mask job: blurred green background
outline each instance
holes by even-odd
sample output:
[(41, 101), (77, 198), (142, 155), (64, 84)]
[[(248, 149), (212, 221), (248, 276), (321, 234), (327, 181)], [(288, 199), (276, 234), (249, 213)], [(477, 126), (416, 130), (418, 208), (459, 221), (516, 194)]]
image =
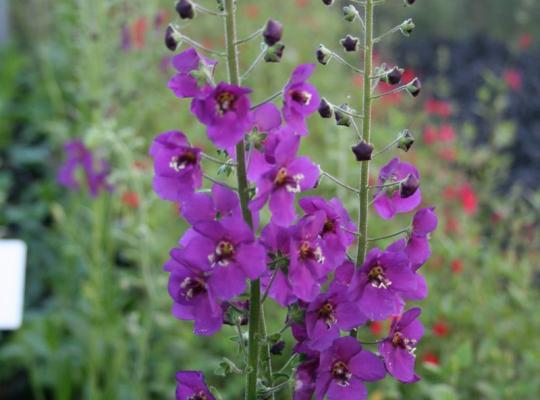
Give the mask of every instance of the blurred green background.
[[(188, 103), (177, 100), (165, 86), (172, 72), (167, 63), (171, 54), (163, 44), (163, 32), (171, 20), (197, 40), (212, 48), (222, 48), (220, 21), (204, 14), (187, 23), (178, 20), (171, 0), (28, 0), (10, 2), (10, 39), (0, 47), (0, 238), (22, 238), (29, 246), (24, 323), (20, 331), (0, 333), (0, 399), (171, 399), (174, 392), (174, 371), (200, 368), (225, 399), (242, 399), (242, 378), (215, 374), (223, 357), (234, 358), (237, 351), (230, 326), (211, 339), (192, 335), (190, 322), (176, 321), (170, 314), (171, 302), (166, 291), (167, 275), (161, 268), (185, 228), (173, 206), (156, 198), (150, 187), (152, 172), (147, 150), (154, 135), (165, 130), (181, 129), (199, 146), (208, 146), (204, 131), (188, 113)], [(375, 111), (374, 144), (381, 148), (406, 127), (419, 139), (407, 157), (421, 170), (425, 205), (436, 205), (441, 224), (432, 239), (433, 257), (424, 268), (431, 294), (422, 304), (426, 335), (418, 349), (417, 368), (423, 380), (415, 385), (402, 385), (389, 379), (371, 386), (370, 399), (537, 399), (540, 394), (540, 314), (538, 310), (540, 282), (538, 226), (540, 205), (540, 46), (540, 5), (534, 0), (418, 0), (414, 7), (405, 8), (400, 0), (389, 0), (378, 9), (376, 30), (381, 33), (412, 16), (418, 27), (409, 39), (396, 34), (377, 46), (377, 62), (397, 63), (422, 79), (424, 90), (418, 99), (397, 95), (380, 100)], [(357, 28), (342, 21), (338, 7), (325, 8), (320, 0), (240, 0), (240, 37), (245, 37), (271, 17), (284, 22), (286, 51), (281, 64), (262, 64), (244, 83), (254, 88), (254, 101), (262, 100), (284, 84), (295, 64), (315, 61), (314, 51), (320, 43), (338, 51), (340, 38)], [(56, 173), (64, 157), (62, 143), (77, 137), (113, 165), (114, 192), (92, 199), (86, 191), (68, 192), (57, 184)], [(360, 175), (349, 148), (355, 134), (315, 115), (310, 120), (310, 133), (301, 150), (343, 181), (354, 183)], [(334, 103), (360, 104), (360, 81), (341, 65), (334, 62), (318, 68), (313, 80), (322, 95)], [(338, 195), (355, 215), (356, 199), (324, 180), (317, 192), (327, 195)], [(381, 223), (374, 215), (370, 228), (374, 236), (405, 225), (406, 219)], [(266, 310), (271, 332), (279, 329), (286, 315), (272, 305)], [(259, 51), (257, 42), (242, 46), (241, 63), (245, 70)], [(387, 328), (377, 323), (360, 331), (362, 338), (380, 338)], [(285, 354), (274, 359), (276, 367), (286, 362)], [(375, 162), (375, 172), (393, 153)], [(200, 0), (207, 7), (215, 7), (215, 0)]]

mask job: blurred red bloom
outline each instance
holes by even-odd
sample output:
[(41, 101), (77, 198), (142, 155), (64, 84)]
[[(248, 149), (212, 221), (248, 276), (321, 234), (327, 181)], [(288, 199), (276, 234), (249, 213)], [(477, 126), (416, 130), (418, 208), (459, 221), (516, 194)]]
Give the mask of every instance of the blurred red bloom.
[(496, 212), (493, 212), (491, 215), (491, 222), (495, 224), (497, 224), (501, 222), (503, 218), (503, 217), (500, 213)]
[(433, 334), (436, 336), (441, 337), (447, 336), (449, 331), (448, 325), (443, 321), (438, 321), (433, 325), (432, 330)]
[(506, 69), (503, 74), (504, 79), (507, 85), (512, 89), (516, 91), (521, 89), (522, 87), (522, 76), (520, 72), (518, 70), (514, 69)]
[(424, 129), (423, 136), (424, 142), (428, 145), (432, 145), (438, 141), (438, 133), (436, 129), (433, 125), (429, 125)]
[(297, 6), (302, 7), (306, 7), (308, 5), (309, 1), (310, 0), (296, 0), (296, 2)]
[(443, 142), (450, 142), (455, 140), (455, 132), (453, 127), (449, 124), (444, 124), (440, 127), (439, 132), (439, 140)]
[(533, 40), (533, 36), (529, 33), (525, 33), (519, 37), (518, 43), (518, 47), (523, 50), (528, 49), (532, 44)]
[(135, 48), (140, 49), (145, 46), (145, 38), (148, 26), (146, 17), (140, 17), (131, 25), (131, 30), (134, 46)]
[(245, 15), (250, 18), (254, 18), (253, 19), (258, 17), (260, 13), (260, 9), (258, 5), (252, 4), (247, 4), (244, 9), (245, 11)]
[(383, 329), (383, 323), (380, 321), (373, 321), (369, 326), (369, 328), (373, 334), (373, 335), (378, 336), (382, 333)]
[(474, 215), (477, 211), (478, 206), (478, 202), (476, 194), (471, 186), (466, 182), (460, 189), (459, 194), (462, 205), (464, 212), (468, 215)]
[(423, 355), (422, 360), (423, 362), (429, 364), (435, 365), (439, 365), (439, 359), (436, 354), (435, 354), (431, 352), (427, 352)]
[(135, 209), (138, 208), (139, 204), (139, 199), (138, 194), (132, 191), (127, 191), (122, 194), (122, 203), (130, 207)]
[(457, 156), (456, 149), (452, 147), (448, 148), (445, 148), (441, 149), (438, 153), (440, 157), (441, 158), (446, 161), (453, 161), (455, 160)]
[(462, 272), (463, 270), (463, 263), (462, 261), (458, 259), (455, 259), (451, 261), (451, 269), (453, 273), (458, 274)]
[(432, 98), (427, 100), (424, 106), (425, 111), (429, 114), (433, 115), (437, 115), (443, 118), (449, 118), (452, 114), (452, 108), (450, 103), (446, 101), (442, 100), (437, 100)]

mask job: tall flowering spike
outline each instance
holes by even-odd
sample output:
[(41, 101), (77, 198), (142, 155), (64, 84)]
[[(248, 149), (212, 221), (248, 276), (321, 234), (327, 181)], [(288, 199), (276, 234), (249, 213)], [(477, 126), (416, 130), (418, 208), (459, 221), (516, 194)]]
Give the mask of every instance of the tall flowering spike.
[[(381, 169), (378, 180), (379, 186), (386, 186), (379, 188), (375, 194), (374, 207), (381, 218), (386, 219), (392, 219), (396, 214), (409, 212), (416, 208), (421, 202), (421, 192), (418, 183), (420, 176), (418, 170), (412, 165), (408, 163), (402, 162), (397, 157), (393, 159)], [(396, 190), (400, 188), (399, 182), (410, 182), (415, 179), (415, 189), (413, 190), (408, 185), (405, 197), (402, 190)], [(387, 186), (395, 182), (397, 185)]]
[(179, 371), (176, 375), (177, 384), (176, 391), (176, 400), (215, 400), (215, 397), (211, 393), (206, 385), (203, 373), (198, 371)]
[(312, 114), (317, 111), (320, 104), (320, 97), (315, 87), (306, 81), (312, 74), (315, 68), (315, 64), (305, 64), (299, 66), (294, 70), (290, 79), (283, 91), (284, 100), (283, 109), (283, 114), (285, 121), (301, 135), (308, 135), (307, 125), (305, 119)]
[(354, 337), (342, 337), (334, 341), (331, 347), (321, 353), (317, 377), (315, 396), (317, 400), (322, 400), (327, 396), (328, 400), (363, 400), (367, 398), (367, 389), (364, 382), (375, 381), (383, 379), (386, 374), (383, 362), (373, 353), (363, 350), (361, 345)]
[(208, 88), (193, 100), (191, 108), (194, 115), (196, 115), (200, 122), (206, 125), (209, 138), (217, 147), (224, 149), (230, 149), (239, 142), (251, 127), (250, 108), (250, 101), (248, 95), (252, 91), (250, 89), (221, 82), (213, 89)]
[(379, 352), (383, 356), (386, 368), (390, 374), (399, 380), (406, 383), (417, 382), (420, 378), (414, 373), (414, 366), (416, 358), (415, 352), (417, 344), (424, 334), (424, 328), (418, 318), (421, 313), (420, 308), (414, 308), (409, 310), (399, 317), (393, 319), (388, 336), (383, 342), (379, 344)]
[(177, 55), (172, 58), (172, 65), (177, 70), (177, 74), (172, 77), (168, 84), (168, 86), (178, 98), (192, 98), (197, 96), (202, 93), (203, 89), (209, 87), (207, 79), (212, 78), (217, 61), (212, 60), (198, 53), (194, 48), (190, 48)]
[(351, 300), (357, 303), (360, 308), (370, 320), (382, 320), (394, 315), (399, 314), (402, 310), (406, 299), (414, 297), (419, 298), (425, 295), (425, 287), (419, 287), (420, 276), (412, 271), (408, 258), (403, 252), (380, 251), (377, 247), (369, 252), (363, 265), (356, 271), (349, 287), (349, 295)]
[(200, 188), (202, 184), (202, 171), (200, 163), (200, 156), (201, 150), (190, 145), (185, 135), (179, 131), (170, 131), (159, 135), (155, 138), (151, 147), (149, 153), (154, 159), (154, 167), (155, 173), (153, 179), (153, 189), (162, 199), (171, 201), (180, 202), (187, 199), (193, 194), (195, 189)]

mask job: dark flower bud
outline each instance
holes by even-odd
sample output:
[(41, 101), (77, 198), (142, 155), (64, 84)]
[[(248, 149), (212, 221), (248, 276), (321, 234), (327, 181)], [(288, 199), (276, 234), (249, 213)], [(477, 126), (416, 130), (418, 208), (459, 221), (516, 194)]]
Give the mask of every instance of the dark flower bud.
[(177, 48), (181, 41), (181, 36), (174, 29), (171, 25), (169, 25), (166, 30), (164, 39), (166, 47), (171, 51), (176, 51)]
[(394, 67), (394, 68), (388, 71), (387, 74), (382, 77), (381, 76), (381, 81), (385, 82), (391, 85), (395, 85), (399, 83), (401, 81), (403, 73), (403, 69), (397, 68), (399, 67)]
[(227, 325), (236, 326), (237, 322), (241, 325), (248, 325), (249, 305), (249, 301), (245, 301), (241, 301), (227, 302), (222, 303), (221, 307), (223, 312), (223, 323)]
[(322, 0), (323, 3), (328, 6), (332, 5), (334, 2), (334, 0)]
[(403, 182), (401, 183), (400, 188), (400, 197), (403, 198), (407, 198), (411, 196), (415, 193), (419, 186), (419, 181), (414, 175), (410, 174), (409, 174)]
[(277, 43), (267, 49), (265, 53), (264, 58), (265, 62), (280, 62), (285, 48), (285, 45), (281, 43)]
[(176, 5), (176, 10), (181, 19), (193, 19), (195, 16), (195, 9), (191, 1), (192, 0), (179, 0)]
[(285, 347), (285, 341), (281, 340), (277, 342), (270, 347), (270, 353), (273, 355), (282, 355), (283, 351)]
[(281, 40), (283, 31), (283, 26), (280, 22), (270, 19), (269, 19), (266, 25), (262, 35), (263, 35), (264, 41), (268, 46), (272, 46)]
[(404, 0), (405, 5), (408, 6), (412, 6), (415, 2), (417, 0)]
[(407, 129), (406, 129), (400, 134), (400, 138), (397, 145), (398, 148), (406, 152), (411, 148), (415, 141), (415, 139), (411, 132)]
[(322, 98), (319, 106), (318, 111), (321, 117), (324, 118), (331, 118), (333, 115), (333, 108), (331, 104), (324, 98)]
[(401, 24), (399, 29), (404, 36), (409, 37), (415, 28), (415, 25), (412, 19), (407, 19)]
[(224, 12), (225, 10), (224, 0), (217, 0), (217, 5), (218, 9), (220, 12)]
[(413, 96), (413, 97), (417, 97), (419, 94), (421, 90), (422, 86), (421, 82), (416, 76), (411, 82), (407, 84), (406, 88), (407, 92)]
[(317, 50), (316, 54), (318, 62), (323, 65), (326, 65), (329, 61), (332, 56), (332, 52), (327, 48), (323, 45), (321, 44)]
[(347, 127), (351, 126), (352, 122), (352, 120), (351, 116), (346, 113), (348, 112), (352, 112), (351, 108), (345, 103), (335, 108), (334, 111), (335, 119), (338, 126), (347, 126)]
[(370, 144), (366, 142), (362, 139), (357, 145), (353, 146), (352, 147), (352, 152), (353, 152), (355, 156), (357, 161), (361, 162), (362, 161), (368, 161), (372, 159), (372, 154), (374, 147)]
[(354, 52), (358, 50), (359, 40), (359, 39), (350, 35), (346, 35), (346, 37), (341, 39), (340, 42), (345, 51), (350, 52)]
[(352, 5), (348, 5), (343, 8), (343, 15), (345, 20), (349, 22), (353, 22), (359, 15), (358, 10)]

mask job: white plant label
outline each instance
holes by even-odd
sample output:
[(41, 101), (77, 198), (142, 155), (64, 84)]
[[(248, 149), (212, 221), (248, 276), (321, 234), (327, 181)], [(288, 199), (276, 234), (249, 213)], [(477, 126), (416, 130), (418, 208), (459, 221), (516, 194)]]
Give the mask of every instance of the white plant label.
[(24, 289), (26, 262), (26, 245), (23, 241), (17, 240), (0, 240), (0, 330), (14, 330), (20, 327), (22, 322), (24, 299)]

